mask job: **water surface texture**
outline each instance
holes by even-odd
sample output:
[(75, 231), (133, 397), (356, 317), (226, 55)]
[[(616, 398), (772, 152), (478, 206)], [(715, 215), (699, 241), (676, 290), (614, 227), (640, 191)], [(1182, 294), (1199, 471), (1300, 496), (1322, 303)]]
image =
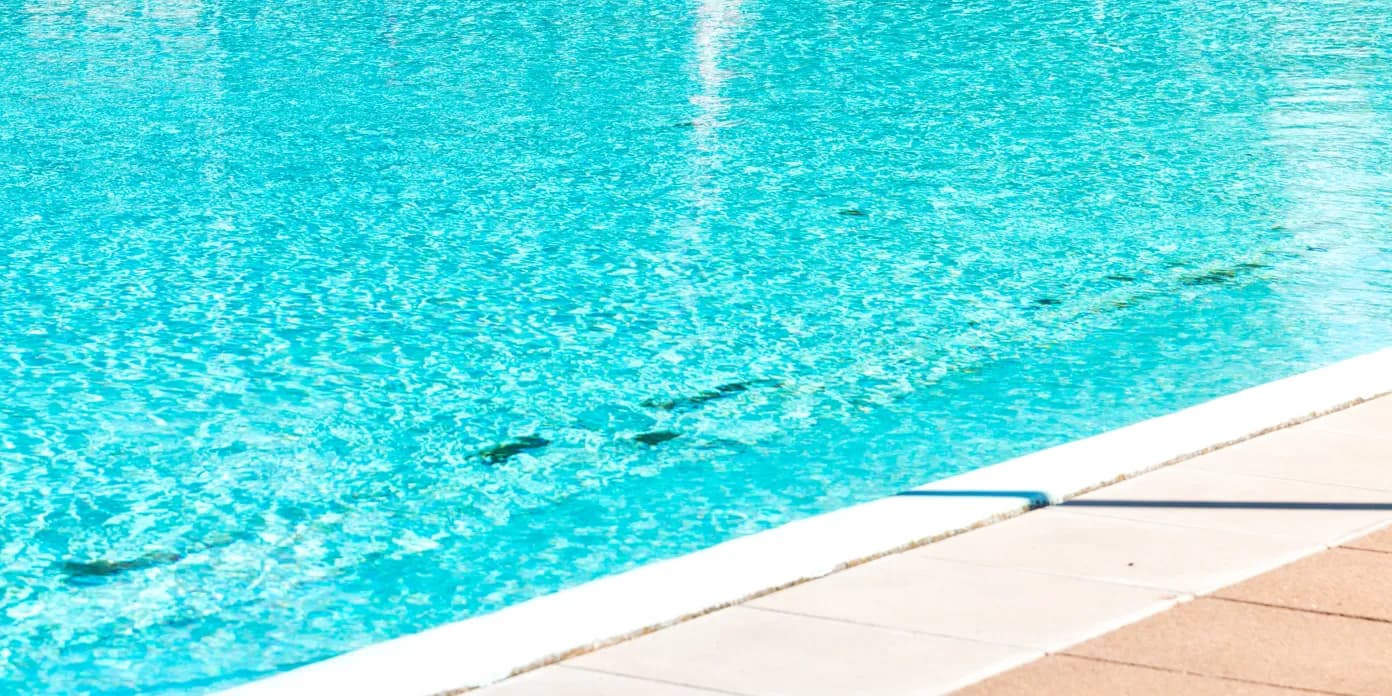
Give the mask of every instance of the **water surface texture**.
[(0, 693), (181, 693), (222, 687), (1042, 448), (1392, 344), (1392, 4), (1381, 0), (704, 0), (459, 0), (0, 0)]

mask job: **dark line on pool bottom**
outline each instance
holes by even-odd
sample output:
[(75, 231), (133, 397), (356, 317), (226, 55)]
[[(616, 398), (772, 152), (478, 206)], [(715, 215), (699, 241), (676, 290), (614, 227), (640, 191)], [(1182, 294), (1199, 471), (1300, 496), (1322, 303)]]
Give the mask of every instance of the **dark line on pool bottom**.
[(634, 436), (633, 440), (646, 445), (655, 446), (678, 438), (682, 435), (677, 432), (665, 430), (646, 432)]
[(501, 464), (516, 455), (527, 451), (542, 448), (552, 443), (546, 438), (535, 436), (522, 436), (480, 451), (477, 455), (490, 464)]
[(752, 387), (779, 386), (783, 383), (775, 379), (752, 379), (746, 381), (723, 384), (711, 389), (687, 396), (668, 398), (654, 398), (643, 400), (638, 404), (643, 407), (669, 411), (681, 411), (691, 409), (712, 401), (737, 396), (749, 391)]
[(118, 560), (100, 559), (83, 561), (67, 560), (57, 564), (68, 583), (86, 586), (100, 584), (119, 575), (126, 573), (174, 563), (183, 559), (183, 555), (171, 552), (153, 552), (131, 559), (122, 559)]

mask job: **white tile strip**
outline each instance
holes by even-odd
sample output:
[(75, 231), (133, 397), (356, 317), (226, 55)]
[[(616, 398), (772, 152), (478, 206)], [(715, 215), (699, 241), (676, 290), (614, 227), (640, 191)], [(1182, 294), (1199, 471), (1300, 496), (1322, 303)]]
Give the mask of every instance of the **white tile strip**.
[(929, 484), (908, 493), (821, 515), (519, 604), (494, 613), (378, 644), (230, 690), (237, 696), (305, 693), (423, 695), (489, 684), (517, 672), (740, 601), (873, 558), (1023, 512), (1044, 501), (1056, 502), (1126, 477), (1392, 392), (1392, 349), (1388, 349), (1234, 394), (1182, 411)]

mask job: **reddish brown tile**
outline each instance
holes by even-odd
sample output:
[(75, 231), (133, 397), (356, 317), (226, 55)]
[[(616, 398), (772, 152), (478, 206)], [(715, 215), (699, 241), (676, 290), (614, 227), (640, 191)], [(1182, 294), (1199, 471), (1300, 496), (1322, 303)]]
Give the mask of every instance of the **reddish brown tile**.
[(1347, 547), (1388, 553), (1392, 553), (1392, 527), (1387, 527), (1377, 532), (1351, 542), (1347, 542), (1343, 545)]
[(1207, 598), (1203, 598), (1065, 651), (1072, 654), (1186, 672), (1300, 688), (1358, 694), (1392, 694), (1392, 624)]
[(1218, 592), (1218, 597), (1283, 606), (1302, 610), (1349, 615), (1392, 622), (1392, 594), (1387, 591), (1392, 579), (1392, 554), (1346, 549), (1335, 549), (1302, 560)]
[(1286, 696), (1309, 693), (1305, 691), (1095, 660), (1063, 655), (1051, 655), (1028, 665), (995, 677), (958, 692), (956, 696), (1001, 696), (1025, 694), (1032, 696), (1087, 696), (1091, 695), (1166, 696), (1181, 694), (1188, 696)]

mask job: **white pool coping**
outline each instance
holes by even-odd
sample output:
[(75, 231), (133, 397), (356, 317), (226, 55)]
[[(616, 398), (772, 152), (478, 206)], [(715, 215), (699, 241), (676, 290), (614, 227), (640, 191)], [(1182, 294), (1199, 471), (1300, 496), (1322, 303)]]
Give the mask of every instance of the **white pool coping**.
[(359, 694), (428, 695), (488, 685), (512, 675), (884, 555), (946, 537), (1231, 444), (1392, 393), (1392, 349), (1386, 349), (1206, 402), (1194, 407), (921, 486), (913, 491), (819, 515), (514, 605), (491, 614), (447, 624), (423, 632), (383, 642), (225, 691), (234, 696), (332, 693), (336, 696)]

